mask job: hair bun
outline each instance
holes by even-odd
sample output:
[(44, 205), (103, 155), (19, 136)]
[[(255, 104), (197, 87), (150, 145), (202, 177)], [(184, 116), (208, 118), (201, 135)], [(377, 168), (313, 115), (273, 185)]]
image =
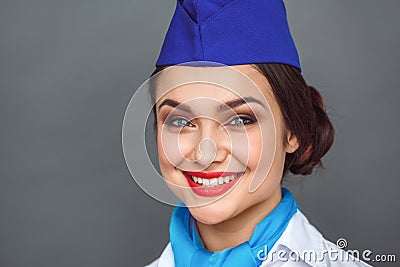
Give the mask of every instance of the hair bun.
[(321, 94), (312, 86), (308, 86), (310, 93), (312, 105), (315, 114), (314, 118), (314, 122), (311, 124), (314, 126), (311, 130), (312, 135), (311, 138), (311, 142), (301, 155), (296, 156), (298, 157), (293, 158), (293, 162), (290, 168), (290, 171), (295, 174), (307, 175), (311, 174), (314, 167), (318, 165), (323, 166), (321, 159), (328, 151), (332, 145), (334, 140), (334, 129), (325, 110), (325, 108)]
[(308, 86), (309, 90), (310, 90), (313, 106), (319, 107), (320, 109), (324, 109), (324, 105), (322, 97), (318, 91), (313, 87), (312, 86)]

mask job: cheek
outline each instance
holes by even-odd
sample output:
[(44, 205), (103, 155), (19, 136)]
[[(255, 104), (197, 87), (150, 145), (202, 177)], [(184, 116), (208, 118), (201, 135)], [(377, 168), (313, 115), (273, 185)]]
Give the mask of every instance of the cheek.
[(261, 154), (263, 147), (263, 139), (259, 130), (255, 132), (251, 133), (248, 136), (249, 147), (248, 154), (248, 165), (247, 163), (248, 168), (252, 170), (253, 171), (256, 169), (259, 164), (261, 160)]
[[(275, 148), (274, 150), (273, 157), (269, 158), (270, 162), (270, 168), (268, 178), (274, 180), (273, 183), (280, 183), (282, 176), (286, 153), (284, 145), (284, 126), (282, 118), (280, 113), (275, 110), (275, 135), (273, 144)], [(271, 146), (271, 143), (267, 137), (267, 141)]]
[(160, 163), (165, 167), (169, 166), (172, 167), (178, 167), (188, 156), (188, 151), (190, 150), (190, 146), (193, 142), (193, 140), (184, 136), (178, 132), (171, 131), (166, 128), (159, 127), (157, 137), (158, 151)]
[(161, 127), (157, 127), (157, 141), (158, 157), (161, 171), (164, 177), (165, 178), (169, 177), (168, 172), (175, 168), (174, 164), (171, 161), (174, 157), (171, 152), (175, 151), (171, 149), (171, 145), (169, 142), (165, 142), (165, 136), (162, 132), (162, 131)]
[(261, 121), (259, 130), (249, 134), (249, 155), (248, 168), (250, 169), (252, 178), (250, 184), (249, 191), (253, 192), (265, 182), (273, 177), (279, 176), (275, 166), (281, 162), (276, 162), (281, 157), (279, 156), (281, 148), (278, 144), (281, 140), (279, 137), (280, 133), (278, 129), (281, 126), (272, 119), (270, 119)]
[(167, 159), (161, 142), (161, 138), (159, 133), (159, 129), (158, 128), (157, 141), (157, 145), (158, 157), (161, 170), (162, 171), (170, 165), (168, 160)]

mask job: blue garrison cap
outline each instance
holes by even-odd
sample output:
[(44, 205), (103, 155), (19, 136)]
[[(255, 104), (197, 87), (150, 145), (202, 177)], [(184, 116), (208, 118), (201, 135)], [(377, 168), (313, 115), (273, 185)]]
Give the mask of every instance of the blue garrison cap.
[(261, 63), (281, 63), (291, 65), (301, 70), (298, 54), (287, 22), (286, 11), (283, 0), (177, 0), (176, 8), (164, 41), (156, 66), (173, 65), (196, 61), (209, 61), (229, 65)]

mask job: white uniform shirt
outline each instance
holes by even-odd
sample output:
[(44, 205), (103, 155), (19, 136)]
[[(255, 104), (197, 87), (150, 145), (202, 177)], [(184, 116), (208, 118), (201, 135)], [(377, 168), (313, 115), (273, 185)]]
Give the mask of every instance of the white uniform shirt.
[[(325, 239), (319, 231), (312, 225), (309, 222), (302, 212), (298, 210), (290, 220), (284, 232), (269, 252), (266, 259), (262, 258), (262, 251), (259, 255), (263, 261), (260, 267), (278, 267), (282, 266), (287, 267), (324, 267), (333, 266), (338, 267), (371, 266), (355, 258), (349, 253), (339, 248), (331, 242)], [(170, 242), (161, 254), (160, 258), (147, 265), (147, 267), (174, 267), (174, 256)]]

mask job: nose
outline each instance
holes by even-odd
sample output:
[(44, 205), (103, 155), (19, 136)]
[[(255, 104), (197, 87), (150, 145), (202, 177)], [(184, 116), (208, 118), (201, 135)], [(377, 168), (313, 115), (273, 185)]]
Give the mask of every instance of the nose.
[(195, 161), (202, 166), (208, 166), (214, 161), (216, 154), (216, 145), (214, 141), (212, 139), (208, 138), (203, 138), (198, 145), (198, 148), (194, 150), (195, 156)]
[(192, 155), (191, 158), (198, 164), (203, 168), (207, 168), (209, 166), (214, 163), (223, 162), (229, 154), (230, 147), (229, 142), (229, 137), (224, 127), (218, 122), (206, 119), (206, 122), (202, 123), (196, 140), (193, 145)]

